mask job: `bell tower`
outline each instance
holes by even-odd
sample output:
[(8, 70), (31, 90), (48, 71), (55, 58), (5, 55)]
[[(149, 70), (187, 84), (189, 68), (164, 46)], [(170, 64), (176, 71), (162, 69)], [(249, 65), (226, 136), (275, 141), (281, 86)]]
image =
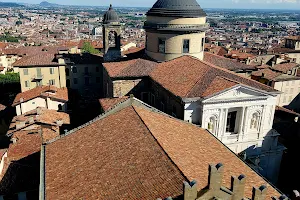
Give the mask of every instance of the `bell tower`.
[(119, 18), (117, 14), (113, 8), (110, 4), (109, 10), (104, 14), (103, 21), (103, 36), (104, 56), (104, 61), (107, 62), (117, 61), (121, 59), (121, 26)]

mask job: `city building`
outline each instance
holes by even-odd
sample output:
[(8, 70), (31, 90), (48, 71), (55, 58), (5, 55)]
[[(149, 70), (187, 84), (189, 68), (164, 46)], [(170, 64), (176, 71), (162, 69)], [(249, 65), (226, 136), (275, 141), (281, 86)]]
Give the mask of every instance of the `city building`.
[(266, 181), (206, 130), (192, 124), (179, 120), (159, 111), (152, 107), (132, 97), (114, 106), (105, 113), (91, 121), (44, 144), (41, 153), (41, 170), (40, 199), (71, 199), (75, 198), (84, 199), (165, 199), (169, 197), (176, 199), (194, 200), (221, 199), (236, 199), (249, 198), (262, 200), (280, 196), (280, 192)]
[(286, 106), (290, 104), (298, 95), (300, 92), (300, 77), (293, 76), (291, 75), (283, 74), (279, 72), (276, 72), (268, 68), (264, 69), (262, 69), (258, 71), (252, 73), (252, 79), (253, 79), (260, 82), (270, 86), (277, 90), (282, 92), (279, 96), (277, 101), (277, 105), (280, 106)]
[(203, 60), (205, 37), (205, 32), (209, 26), (206, 22), (206, 14), (199, 5), (196, 0), (181, 1), (163, 0), (158, 0), (147, 13), (147, 19), (143, 28), (146, 30), (146, 54), (153, 59), (160, 62), (174, 59), (183, 55), (190, 55)]
[(60, 135), (60, 130), (69, 125), (70, 123), (70, 119), (68, 114), (42, 108), (38, 108), (19, 116), (14, 117), (10, 126), (10, 129), (7, 134), (11, 138), (11, 142), (8, 148), (0, 150), (0, 198), (5, 200), (10, 198), (17, 199), (36, 199), (38, 196), (39, 181), (40, 151), (43, 143)]
[(58, 88), (62, 88), (66, 87), (65, 61), (61, 58), (56, 58), (54, 54), (46, 52), (41, 52), (37, 54), (32, 56), (27, 56), (19, 60), (13, 64), (14, 68), (18, 68), (19, 73), (20, 75), (21, 91), (24, 92), (39, 86), (47, 86), (52, 85)]
[(21, 115), (37, 108), (40, 107), (52, 110), (63, 111), (67, 112), (68, 92), (67, 88), (58, 88), (54, 86), (40, 86), (33, 89), (18, 94), (15, 99), (12, 105), (12, 106), (16, 108), (16, 113), (17, 115)]

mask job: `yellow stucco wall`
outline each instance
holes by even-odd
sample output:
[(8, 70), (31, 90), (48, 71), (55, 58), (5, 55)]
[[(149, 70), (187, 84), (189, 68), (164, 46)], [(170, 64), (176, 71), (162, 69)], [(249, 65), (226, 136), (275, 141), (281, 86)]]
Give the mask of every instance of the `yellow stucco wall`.
[[(42, 66), (40, 67), (20, 67), (19, 70), (20, 77), (21, 87), (22, 92), (24, 92), (34, 88), (38, 86), (37, 85), (36, 82), (33, 82), (33, 78), (37, 75), (37, 68), (41, 68), (41, 73), (43, 76), (42, 80), (42, 85), (49, 85), (49, 81), (52, 80), (56, 81), (55, 82), (55, 86), (59, 88), (66, 87), (66, 81), (65, 70), (65, 66), (60, 66), (46, 67)], [(29, 87), (26, 87), (25, 85), (25, 81), (29, 81)], [(50, 74), (50, 68), (52, 68), (54, 69), (54, 73), (52, 74)], [(24, 69), (27, 69), (28, 71), (28, 75), (25, 75), (24, 73)]]

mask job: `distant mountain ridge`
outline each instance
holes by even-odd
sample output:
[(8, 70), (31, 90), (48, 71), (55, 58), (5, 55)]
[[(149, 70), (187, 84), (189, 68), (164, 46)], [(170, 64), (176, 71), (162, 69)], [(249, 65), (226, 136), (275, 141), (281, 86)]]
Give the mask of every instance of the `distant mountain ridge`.
[(45, 1), (44, 1), (40, 3), (39, 6), (44, 7), (62, 7), (63, 5), (56, 4)]
[(7, 2), (0, 2), (0, 7), (24, 7), (24, 5), (18, 4), (19, 3)]

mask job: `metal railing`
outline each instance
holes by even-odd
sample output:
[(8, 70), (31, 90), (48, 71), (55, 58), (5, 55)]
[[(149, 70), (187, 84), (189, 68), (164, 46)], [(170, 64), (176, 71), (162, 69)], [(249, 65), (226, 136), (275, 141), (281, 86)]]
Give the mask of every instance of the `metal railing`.
[(204, 31), (208, 29), (209, 29), (210, 25), (208, 23), (202, 24), (157, 24), (147, 23), (147, 21), (144, 25), (144, 28), (147, 29), (165, 30), (179, 30), (177, 31), (184, 30), (192, 30), (190, 31), (196, 30), (200, 30)]

